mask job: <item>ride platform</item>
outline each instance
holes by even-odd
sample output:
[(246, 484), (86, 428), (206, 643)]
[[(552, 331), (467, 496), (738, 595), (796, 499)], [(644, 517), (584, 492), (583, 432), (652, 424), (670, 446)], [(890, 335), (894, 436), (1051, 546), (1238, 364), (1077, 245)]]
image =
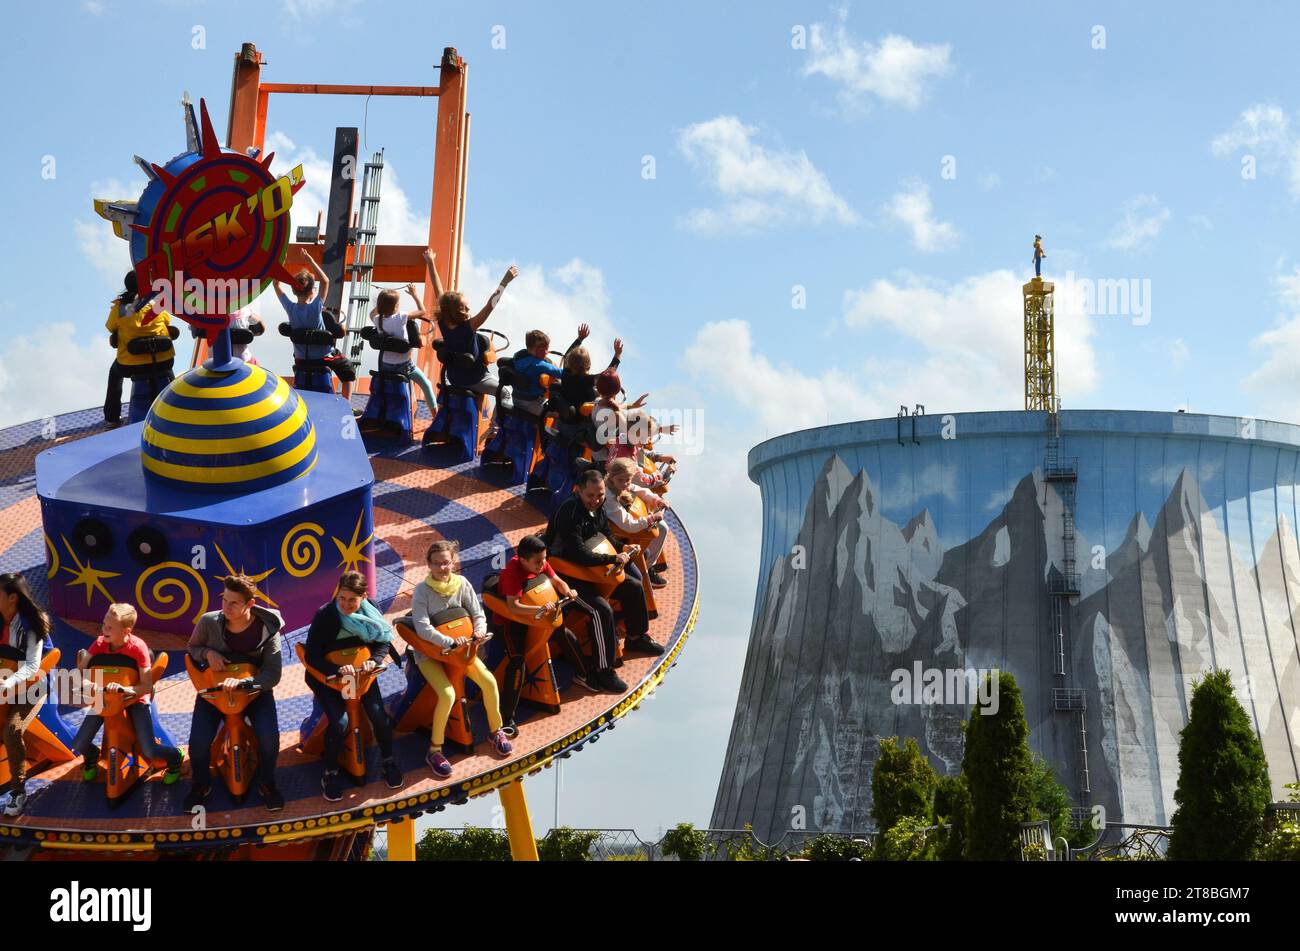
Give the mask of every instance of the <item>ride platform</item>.
[[(321, 795), (319, 758), (298, 751), (300, 724), (311, 710), (312, 698), (294, 648), (307, 637), (305, 626), (285, 632), (283, 679), (275, 690), (281, 737), (277, 782), (287, 802), (282, 812), (266, 812), (255, 792), (238, 808), (215, 777), (202, 821), (181, 810), (190, 775), (168, 788), (158, 776), (142, 781), (122, 805), (109, 809), (102, 780), (82, 783), (79, 760), (47, 768), (28, 779), (28, 809), (17, 819), (0, 818), (0, 851), (16, 857), (53, 858), (68, 854), (145, 859), (212, 850), (239, 858), (295, 857), (306, 853), (274, 846), (348, 840), (381, 824), (447, 808), (521, 780), (600, 740), (657, 687), (674, 664), (695, 622), (699, 590), (694, 550), (684, 526), (671, 510), (665, 551), (671, 565), (667, 587), (656, 592), (658, 614), (649, 633), (667, 649), (658, 657), (627, 656), (618, 673), (630, 688), (622, 695), (590, 693), (573, 685), (568, 663), (557, 657), (554, 666), (563, 704), (554, 714), (521, 699), (517, 712), (518, 732), (510, 758), (495, 757), (486, 741), (481, 705), (473, 706), (479, 741), (471, 753), (449, 753), (455, 771), (449, 779), (435, 778), (424, 762), (427, 733), (398, 733), (394, 747), (406, 783), (394, 791), (378, 778), (378, 751), (369, 750), (371, 782), (361, 787), (348, 786), (340, 803), (327, 803)], [(391, 621), (408, 612), (413, 589), (425, 577), (424, 554), (430, 542), (444, 537), (461, 542), (461, 571), (480, 591), (485, 576), (499, 570), (521, 536), (544, 530), (546, 517), (523, 497), (523, 486), (495, 486), (475, 461), (437, 469), (417, 440), (428, 419), (416, 420), (416, 445), (395, 447), (377, 443), (367, 451), (374, 474), (373, 498), (375, 602)], [(103, 431), (99, 410), (88, 410), (0, 430), (0, 571), (23, 572), (39, 601), (48, 603), (49, 581), (57, 572), (74, 573), (79, 566), (53, 563), (42, 528), (40, 503), (35, 492), (35, 457), (40, 451)], [(148, 630), (144, 613), (137, 633), (171, 660), (154, 696), (160, 722), (175, 741), (185, 746), (196, 694), (184, 669), (185, 636)], [(55, 618), (53, 638), (68, 667), (98, 632), (98, 623)], [(391, 666), (379, 680), (387, 704), (394, 705), (406, 689), (406, 670)], [(101, 610), (110, 603), (106, 589), (89, 583), (85, 593)], [(59, 713), (75, 729), (84, 714), (78, 707), (60, 706)]]

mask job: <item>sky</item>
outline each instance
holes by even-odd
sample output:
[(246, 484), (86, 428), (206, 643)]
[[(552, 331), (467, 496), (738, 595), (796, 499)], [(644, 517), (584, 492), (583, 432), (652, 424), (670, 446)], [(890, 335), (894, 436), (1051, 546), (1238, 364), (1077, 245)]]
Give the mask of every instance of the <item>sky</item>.
[[(1300, 343), (1300, 268), (1291, 228), (1300, 194), (1300, 98), (1290, 74), (1300, 10), (1275, 2), (1185, 10), (1175, 3), (973, 4), (381, 2), (377, 0), (56, 0), (15, 10), (0, 73), (9, 144), (0, 154), (5, 211), (3, 325), (10, 350), (0, 363), (0, 418), (13, 422), (100, 404), (110, 355), (101, 327), (130, 259), (90, 199), (135, 197), (144, 184), (131, 155), (162, 163), (185, 148), (179, 98), (204, 98), (223, 133), (234, 53), (251, 40), (266, 56), (265, 81), (436, 85), (442, 48), (453, 45), (467, 61), (471, 132), (462, 288), (483, 299), (511, 262), (522, 269), (492, 321), (516, 339), (535, 325), (564, 341), (586, 320), (597, 362), (617, 334), (627, 341), (623, 376), (630, 392), (651, 391), (650, 405), (690, 422), (672, 498), (696, 545), (703, 586), (698, 628), (664, 687), (606, 743), (532, 782), (534, 823), (636, 829), (645, 839), (680, 821), (708, 823), (743, 666), (757, 572), (761, 499), (746, 474), (746, 451), (767, 436), (831, 422), (880, 417), (920, 402), (933, 413), (1022, 407), (1021, 285), (1032, 273), (1031, 240), (1043, 235), (1045, 277), (1057, 283), (1057, 360), (1064, 407), (1193, 411), (1297, 421), (1300, 381), (1287, 355)], [(386, 150), (380, 243), (422, 242), (432, 174), (433, 100), (276, 97), (267, 126), (277, 174), (302, 161), (309, 182), (293, 208), (295, 223), (312, 223), (325, 200), (334, 126), (362, 127), (364, 152)], [(490, 802), (474, 802), (438, 823), (498, 821)], [(267, 339), (258, 357), (287, 372), (287, 349)], [(277, 323), (283, 314), (269, 295), (253, 306)]]

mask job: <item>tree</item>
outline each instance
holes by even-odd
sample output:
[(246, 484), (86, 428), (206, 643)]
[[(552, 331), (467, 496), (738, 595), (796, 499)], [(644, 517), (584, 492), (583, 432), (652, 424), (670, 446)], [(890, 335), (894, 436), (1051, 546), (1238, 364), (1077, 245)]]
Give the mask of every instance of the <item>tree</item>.
[(1032, 771), (1031, 782), (1036, 818), (1048, 820), (1053, 843), (1059, 837), (1065, 838), (1071, 847), (1078, 848), (1089, 844), (1096, 835), (1088, 826), (1076, 826), (1072, 816), (1069, 794), (1057, 777), (1051, 765), (1035, 753), (1032, 758)]
[(1032, 819), (1033, 807), (1031, 783), (1032, 767), (1027, 741), (1028, 731), (1018, 684), (1010, 673), (1002, 671), (996, 684), (990, 682), (989, 687), (998, 689), (999, 701), (994, 713), (974, 708), (965, 729), (965, 747), (962, 770), (970, 796), (970, 816), (966, 857), (975, 860), (1016, 860), (1020, 855), (1020, 824)]
[[(1268, 837), (1260, 849), (1259, 858), (1268, 861), (1300, 861), (1300, 812), (1290, 810), (1280, 811), (1273, 816), (1273, 827), (1269, 830)], [(1300, 804), (1300, 783), (1290, 783), (1285, 786), (1289, 791), (1287, 802)]]
[(536, 840), (540, 861), (590, 861), (590, 848), (600, 836), (600, 832), (595, 830), (576, 830), (567, 826), (550, 829), (542, 838)]
[(1228, 670), (1211, 672), (1194, 685), (1189, 720), (1181, 733), (1179, 752), (1180, 775), (1174, 797), (1178, 808), (1173, 816), (1168, 858), (1182, 860), (1248, 860), (1253, 858), (1265, 835), (1265, 815), (1271, 792), (1265, 755), (1249, 718), (1234, 695)]
[(872, 848), (870, 843), (864, 840), (857, 840), (831, 833), (822, 833), (815, 837), (804, 849), (803, 856), (812, 861), (850, 861), (855, 859), (865, 861), (872, 859)]
[(937, 857), (943, 861), (957, 861), (964, 857), (968, 835), (971, 805), (970, 794), (963, 776), (940, 776), (936, 786), (934, 800), (934, 816), (937, 823), (947, 824), (947, 828), (942, 830), (937, 849)]
[(711, 855), (713, 851), (706, 833), (696, 829), (692, 823), (683, 822), (676, 825), (665, 834), (660, 844), (661, 853), (665, 856), (674, 856), (680, 861), (700, 861)]
[(508, 837), (504, 831), (478, 827), (467, 826), (460, 832), (434, 828), (427, 830), (416, 846), (416, 861), (510, 861), (511, 855)]
[(872, 813), (878, 831), (883, 835), (900, 819), (906, 816), (925, 820), (924, 824), (929, 824), (932, 816), (932, 801), (937, 780), (935, 772), (914, 738), (909, 737), (900, 749), (897, 736), (880, 739), (880, 754), (874, 765), (872, 777), (873, 806)]
[(881, 836), (877, 858), (889, 861), (932, 861), (937, 857), (934, 831), (925, 819), (914, 816), (902, 816), (888, 831)]

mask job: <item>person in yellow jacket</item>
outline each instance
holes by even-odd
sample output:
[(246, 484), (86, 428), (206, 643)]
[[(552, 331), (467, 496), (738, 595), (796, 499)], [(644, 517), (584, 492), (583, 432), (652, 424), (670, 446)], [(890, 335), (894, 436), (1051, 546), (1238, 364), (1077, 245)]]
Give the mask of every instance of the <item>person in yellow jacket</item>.
[[(172, 369), (175, 353), (171, 345), (170, 314), (152, 301), (143, 299), (139, 296), (136, 276), (133, 270), (124, 277), (124, 291), (113, 301), (106, 323), (110, 344), (116, 348), (116, 358), (110, 369), (104, 409), (105, 423), (110, 427), (121, 425), (122, 381), (147, 365), (155, 368), (155, 376), (163, 378), (163, 385), (173, 379)], [(152, 353), (132, 353), (129, 347), (131, 341), (146, 337), (160, 337), (168, 341), (166, 348)]]

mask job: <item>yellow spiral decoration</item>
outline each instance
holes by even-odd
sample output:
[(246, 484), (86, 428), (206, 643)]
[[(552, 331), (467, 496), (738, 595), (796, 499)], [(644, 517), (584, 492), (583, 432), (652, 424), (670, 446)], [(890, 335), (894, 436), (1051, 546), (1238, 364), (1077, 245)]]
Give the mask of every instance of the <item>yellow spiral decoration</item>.
[(294, 526), (285, 534), (281, 547), (282, 565), (289, 574), (298, 578), (304, 578), (310, 575), (319, 567), (321, 556), (319, 538), (324, 536), (324, 528), (312, 522), (305, 522)]
[[(194, 602), (194, 596), (186, 580), (174, 577), (164, 577), (157, 580), (149, 591), (149, 597), (161, 607), (156, 611), (147, 603), (145, 588), (150, 578), (157, 572), (169, 569), (174, 569), (189, 576), (194, 582), (200, 597), (200, 604), (192, 619), (194, 623), (208, 610), (209, 596), (207, 585), (203, 577), (189, 565), (181, 562), (167, 561), (148, 568), (138, 577), (135, 589), (136, 604), (143, 613), (157, 620), (172, 620), (186, 613)], [(170, 612), (165, 609), (178, 600), (178, 596), (168, 593), (171, 588), (179, 588), (180, 605)]]
[(53, 579), (59, 570), (60, 565), (60, 561), (57, 550), (53, 545), (49, 536), (43, 533), (44, 541), (49, 557), (49, 562), (50, 566), (47, 570), (47, 580)]

